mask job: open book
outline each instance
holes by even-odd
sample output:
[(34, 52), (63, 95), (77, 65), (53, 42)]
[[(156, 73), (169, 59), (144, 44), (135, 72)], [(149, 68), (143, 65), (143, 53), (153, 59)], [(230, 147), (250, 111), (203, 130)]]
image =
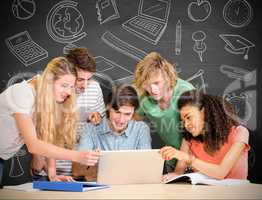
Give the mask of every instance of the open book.
[(196, 184), (211, 185), (233, 185), (246, 184), (250, 183), (249, 180), (243, 179), (226, 179), (220, 180), (213, 178), (207, 176), (203, 174), (198, 172), (193, 172), (195, 173), (190, 173), (179, 175), (170, 176), (168, 180), (164, 181), (164, 183), (168, 183), (183, 182), (189, 182), (194, 185)]

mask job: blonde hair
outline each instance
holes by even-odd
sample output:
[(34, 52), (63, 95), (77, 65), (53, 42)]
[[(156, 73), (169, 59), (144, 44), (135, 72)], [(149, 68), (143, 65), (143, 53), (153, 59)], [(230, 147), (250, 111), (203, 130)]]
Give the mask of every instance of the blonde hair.
[(162, 58), (160, 54), (156, 52), (151, 52), (146, 56), (137, 64), (134, 77), (133, 84), (137, 91), (138, 91), (139, 95), (144, 95), (147, 93), (146, 92), (143, 88), (143, 84), (148, 81), (154, 76), (158, 75), (160, 71), (161, 72), (169, 87), (172, 88), (175, 86), (177, 76), (176, 73), (175, 69), (172, 64), (169, 63), (166, 59)]
[(37, 79), (35, 84), (36, 92), (36, 108), (35, 112), (36, 124), (36, 129), (38, 138), (46, 142), (54, 144), (58, 146), (64, 147), (72, 149), (74, 146), (76, 138), (76, 125), (77, 115), (75, 107), (75, 95), (74, 91), (63, 103), (56, 103), (54, 95), (54, 81), (60, 78), (64, 75), (72, 74), (72, 75), (76, 76), (76, 72), (74, 67), (72, 65), (66, 58), (62, 57), (58, 57), (51, 60), (48, 64), (41, 76), (37, 76)]

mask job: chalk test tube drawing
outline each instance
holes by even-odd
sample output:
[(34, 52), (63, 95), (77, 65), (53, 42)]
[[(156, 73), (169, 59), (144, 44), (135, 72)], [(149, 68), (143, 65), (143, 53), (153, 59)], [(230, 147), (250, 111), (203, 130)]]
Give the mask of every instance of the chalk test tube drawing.
[(176, 55), (180, 55), (181, 54), (182, 40), (182, 25), (180, 20), (179, 19), (176, 25), (176, 32), (175, 47), (175, 53)]
[(35, 0), (14, 0), (12, 3), (12, 12), (14, 16), (18, 19), (22, 20), (26, 20), (32, 17), (35, 13), (36, 9), (36, 5), (34, 1)]
[(257, 107), (257, 85), (256, 70), (252, 70), (254, 71), (251, 71), (249, 77), (253, 78), (248, 81), (240, 79), (236, 79), (226, 87), (223, 93), (223, 97), (224, 97), (233, 104), (237, 112), (236, 115), (232, 116), (235, 119), (239, 121), (243, 124), (247, 126), (250, 130), (256, 130), (257, 124), (257, 113), (256, 115)]
[(210, 2), (207, 0), (198, 0), (193, 2), (191, 2), (188, 6), (188, 10), (187, 8), (189, 18), (194, 21), (197, 22), (202, 22), (206, 20), (207, 20), (211, 13), (212, 9)]
[(230, 93), (224, 96), (226, 100), (230, 102), (232, 104), (237, 115), (237, 118), (240, 119), (241, 122), (246, 124), (249, 119), (251, 118), (252, 112), (252, 108), (250, 104), (248, 102), (248, 95), (244, 93), (237, 94), (235, 93)]
[(102, 24), (118, 18), (120, 18), (119, 12), (116, 4), (115, 0), (97, 0), (96, 2), (97, 16), (98, 16), (97, 18), (100, 24)]
[(202, 31), (197, 31), (193, 33), (192, 36), (193, 41), (195, 41), (195, 43), (193, 47), (193, 49), (198, 55), (201, 62), (203, 62), (203, 54), (206, 50), (207, 49), (206, 45), (204, 41), (206, 37), (206, 34)]
[(23, 175), (24, 174), (24, 170), (22, 165), (21, 164), (20, 157), (22, 157), (26, 155), (26, 150), (22, 149), (20, 149), (11, 159), (11, 164), (9, 172), (9, 177), (19, 177)]
[(171, 5), (171, 0), (140, 0), (138, 11), (138, 14), (134, 17), (128, 20), (122, 24), (122, 27), (129, 32), (142, 39), (154, 45), (156, 45), (162, 36), (165, 31), (168, 22)]
[(186, 80), (193, 84), (196, 88), (198, 90), (204, 92), (202, 93), (206, 93), (206, 86), (207, 86), (204, 79), (204, 71), (205, 70), (201, 69), (199, 71), (194, 74), (189, 78)]
[(244, 59), (246, 60), (248, 59), (248, 55), (250, 48), (255, 47), (255, 44), (254, 44), (248, 40), (243, 37), (239, 35), (233, 34), (220, 34), (219, 37), (226, 43), (225, 48), (226, 51), (233, 54), (238, 55), (238, 54), (242, 54), (244, 55)]
[(127, 43), (123, 41), (113, 34), (111, 32), (107, 31), (102, 35), (101, 40), (111, 47), (124, 54), (138, 61), (142, 60), (146, 55), (147, 53)]
[(53, 6), (49, 12), (46, 19), (46, 28), (48, 33), (53, 40), (68, 45), (62, 50), (65, 52), (74, 47), (75, 47), (73, 43), (81, 39), (87, 35), (83, 30), (84, 24), (84, 20), (82, 15), (77, 8), (78, 3), (74, 1), (66, 0), (65, 1), (61, 1)]
[(246, 26), (252, 21), (253, 17), (253, 10), (249, 3), (245, 0), (229, 0), (225, 5), (223, 9), (223, 17), (226, 22), (231, 26), (235, 28), (241, 28)]
[(48, 52), (35, 42), (31, 37), (27, 31), (23, 31), (25, 32), (22, 32), (5, 39), (5, 42), (8, 48), (15, 57), (26, 66), (30, 65), (39, 61), (47, 57), (48, 57)]
[(220, 66), (220, 70), (224, 75), (225, 73), (228, 77), (244, 81), (251, 81), (253, 77), (251, 72), (245, 69), (244, 69), (237, 67), (226, 65), (222, 65)]

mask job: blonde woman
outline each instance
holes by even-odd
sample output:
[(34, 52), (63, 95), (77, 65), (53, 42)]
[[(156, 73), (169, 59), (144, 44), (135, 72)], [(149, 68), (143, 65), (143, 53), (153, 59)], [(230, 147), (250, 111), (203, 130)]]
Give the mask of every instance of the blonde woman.
[[(135, 72), (134, 79), (133, 83), (139, 94), (140, 98), (140, 107), (137, 113), (141, 116), (145, 116), (151, 121), (160, 137), (166, 145), (169, 145), (179, 149), (181, 144), (182, 139), (182, 135), (179, 131), (179, 123), (180, 125), (179, 113), (177, 110), (177, 102), (180, 95), (184, 92), (190, 90), (194, 88), (192, 84), (188, 82), (177, 77), (176, 71), (172, 64), (171, 64), (158, 53), (156, 52), (151, 52), (146, 56), (137, 64)], [(175, 160), (171, 161), (173, 162), (168, 162), (166, 166), (166, 171), (173, 171), (175, 166)]]
[[(51, 158), (70, 160), (91, 166), (96, 165), (100, 152), (86, 151), (80, 152), (72, 150), (75, 142), (75, 130), (76, 120), (74, 87), (76, 78), (76, 73), (74, 68), (66, 58), (62, 57), (58, 57), (51, 60), (41, 75), (33, 77), (31, 80), (12, 85), (0, 94), (0, 127), (1, 131), (0, 136), (0, 172), (3, 172), (3, 161), (8, 159), (14, 156), (25, 143), (29, 153)], [(0, 173), (0, 179), (3, 176)]]

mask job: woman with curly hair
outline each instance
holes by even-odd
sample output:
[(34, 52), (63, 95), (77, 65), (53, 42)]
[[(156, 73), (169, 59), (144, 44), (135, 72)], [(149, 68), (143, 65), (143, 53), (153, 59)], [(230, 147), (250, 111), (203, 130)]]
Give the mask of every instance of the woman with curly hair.
[(229, 178), (242, 179), (247, 179), (248, 169), (248, 151), (250, 147), (248, 146), (249, 133), (247, 129), (239, 124), (234, 118), (236, 116), (232, 107), (227, 101), (222, 98), (202, 93), (195, 90), (185, 92), (181, 95), (178, 101), (178, 108), (180, 111), (180, 115), (184, 128), (183, 141), (180, 150), (168, 146), (164, 147), (160, 150), (162, 157), (166, 160), (177, 158), (179, 161), (174, 172), (163, 176), (164, 181), (175, 174), (182, 174), (187, 167), (191, 167), (193, 171), (198, 171), (208, 176), (219, 179)]

